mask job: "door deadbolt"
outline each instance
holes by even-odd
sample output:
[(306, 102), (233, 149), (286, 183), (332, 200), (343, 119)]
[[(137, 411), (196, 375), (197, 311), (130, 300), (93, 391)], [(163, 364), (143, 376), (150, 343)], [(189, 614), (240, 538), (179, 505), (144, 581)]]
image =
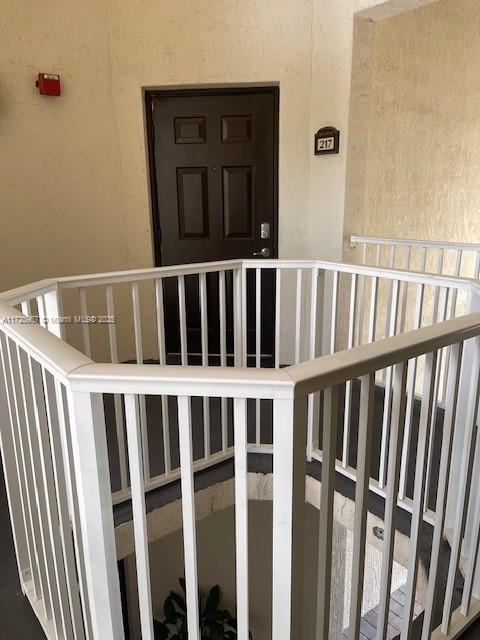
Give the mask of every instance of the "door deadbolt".
[(269, 239), (270, 237), (270, 223), (264, 222), (262, 224), (261, 222), (260, 233), (260, 237), (263, 239)]

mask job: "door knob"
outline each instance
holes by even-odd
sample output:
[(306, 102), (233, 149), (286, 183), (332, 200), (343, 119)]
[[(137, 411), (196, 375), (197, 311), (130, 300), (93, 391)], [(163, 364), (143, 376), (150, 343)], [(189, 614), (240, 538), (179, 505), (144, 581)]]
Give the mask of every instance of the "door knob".
[(270, 250), (267, 248), (265, 247), (260, 250), (261, 251), (255, 252), (253, 252), (253, 256), (260, 256), (264, 258), (268, 258), (270, 255)]

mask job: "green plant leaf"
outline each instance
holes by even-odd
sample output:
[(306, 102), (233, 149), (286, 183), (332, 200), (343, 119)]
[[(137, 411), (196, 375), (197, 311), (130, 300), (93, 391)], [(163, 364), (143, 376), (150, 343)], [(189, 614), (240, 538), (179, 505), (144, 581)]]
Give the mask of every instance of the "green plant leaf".
[[(237, 640), (237, 621), (227, 609), (218, 609), (221, 595), (220, 587), (216, 585), (209, 590), (204, 609), (202, 606), (202, 599), (199, 592), (200, 630), (202, 640)], [(186, 599), (172, 590), (164, 603), (165, 620), (161, 622), (154, 620), (154, 634), (155, 640), (188, 640), (187, 623)], [(178, 578), (181, 589), (185, 594), (185, 578)], [(252, 640), (252, 635), (249, 631), (249, 639)], [(168, 625), (175, 627), (172, 631)]]
[(224, 630), (223, 625), (211, 620), (205, 622), (202, 631), (208, 629), (210, 637), (216, 640), (223, 640), (224, 636)]
[(181, 611), (184, 612), (186, 611), (186, 604), (184, 598), (183, 598), (178, 594), (176, 592), (170, 591), (170, 597)]
[(227, 625), (231, 627), (236, 630), (237, 628), (237, 620), (230, 615), (230, 617), (225, 621)]
[(218, 609), (215, 613), (215, 620), (222, 622), (225, 622), (233, 618), (228, 610), (222, 610)]
[(154, 636), (155, 640), (168, 640), (169, 636), (170, 636), (170, 632), (167, 625), (163, 622), (157, 621), (159, 620), (153, 619), (154, 632)]
[(182, 620), (179, 630), (179, 634), (181, 638), (187, 638), (187, 626), (186, 617), (183, 617)]
[(220, 589), (218, 585), (215, 585), (210, 591), (206, 602), (205, 609), (205, 613), (209, 616), (215, 612), (218, 608), (220, 597)]
[(164, 606), (164, 612), (166, 617), (165, 621), (168, 625), (168, 623), (175, 623), (177, 619), (178, 615), (174, 605), (173, 599), (169, 596), (165, 601)]

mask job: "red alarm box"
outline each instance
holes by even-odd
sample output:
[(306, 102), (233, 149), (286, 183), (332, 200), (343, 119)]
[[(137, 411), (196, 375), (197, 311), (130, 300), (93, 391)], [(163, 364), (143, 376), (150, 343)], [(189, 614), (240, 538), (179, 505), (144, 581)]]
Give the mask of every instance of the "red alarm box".
[(60, 96), (61, 94), (60, 76), (58, 74), (54, 74), (39, 73), (37, 82), (36, 80), (36, 85), (39, 89), (39, 93), (43, 95)]

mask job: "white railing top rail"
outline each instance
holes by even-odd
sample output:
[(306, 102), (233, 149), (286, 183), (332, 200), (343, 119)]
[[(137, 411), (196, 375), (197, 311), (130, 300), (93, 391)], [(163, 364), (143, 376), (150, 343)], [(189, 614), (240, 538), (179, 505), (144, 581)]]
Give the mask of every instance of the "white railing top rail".
[(453, 250), (461, 250), (480, 251), (480, 244), (460, 242), (437, 241), (429, 240), (406, 239), (379, 237), (350, 235), (350, 244), (351, 248), (354, 248), (356, 244), (394, 245), (401, 246), (416, 246), (424, 248), (431, 248)]
[(4, 292), (0, 292), (0, 300), (4, 300), (13, 306), (19, 304), (25, 300), (34, 298), (48, 293), (57, 289), (57, 285), (58, 279), (51, 278), (24, 285)]
[(298, 261), (261, 259), (259, 260), (242, 260), (242, 266), (248, 268), (275, 268), (279, 265), (286, 268), (315, 268), (326, 271), (336, 271), (349, 274), (353, 273), (366, 276), (382, 278), (390, 280), (400, 280), (422, 284), (429, 284), (444, 287), (463, 289), (469, 289), (471, 285), (477, 286), (475, 279), (445, 275), (436, 273), (424, 273), (393, 268), (369, 265), (361, 265), (350, 263), (315, 260)]
[(261, 369), (233, 367), (214, 367), (107, 364), (92, 363), (75, 370), (68, 376), (73, 389), (79, 391), (127, 394), (204, 396), (208, 397), (281, 398), (302, 397), (310, 393), (337, 385), (361, 376), (468, 339), (480, 335), (480, 312), (401, 334), (280, 369)]
[(338, 352), (288, 367), (288, 373), (295, 385), (295, 396), (300, 397), (318, 390), (324, 389), (390, 366), (435, 351), (480, 335), (480, 313), (474, 313), (418, 329)]
[(195, 263), (184, 265), (175, 265), (141, 269), (72, 276), (61, 277), (57, 279), (59, 289), (73, 288), (77, 287), (94, 286), (127, 282), (132, 282), (151, 279), (158, 277), (174, 277), (180, 275), (196, 274), (229, 270), (241, 268), (242, 264), (242, 260), (226, 260), (224, 261), (219, 261), (200, 263)]
[(187, 265), (161, 267), (75, 276), (68, 276), (42, 280), (0, 293), (0, 299), (13, 306), (17, 305), (23, 302), (56, 290), (94, 286), (108, 285), (159, 278), (173, 277), (183, 275), (213, 272), (244, 268), (254, 268), (272, 269), (280, 266), (284, 268), (297, 269), (316, 268), (320, 270), (350, 273), (393, 280), (397, 279), (420, 284), (430, 284), (442, 287), (469, 289), (472, 285), (477, 286), (475, 279), (445, 275), (433, 273), (429, 274), (370, 265), (357, 265), (346, 263), (317, 260), (293, 260), (261, 259), (259, 260), (233, 260), (204, 263), (195, 263)]
[(92, 363), (92, 360), (38, 324), (29, 320), (12, 306), (0, 299), (0, 320), (1, 330), (18, 344), (48, 371), (65, 382), (69, 373), (82, 366)]
[(316, 261), (315, 264), (319, 269), (324, 269), (328, 271), (337, 271), (345, 273), (354, 273), (367, 276), (382, 278), (390, 280), (399, 280), (421, 284), (430, 284), (435, 286), (462, 289), (469, 289), (477, 286), (476, 280), (471, 279), (432, 273), (423, 273), (397, 269), (366, 265), (355, 265), (347, 263), (343, 263), (320, 261)]
[(220, 397), (254, 398), (263, 399), (292, 398), (294, 384), (289, 374), (290, 367), (279, 369), (267, 368), (206, 366), (202, 367), (191, 365), (111, 364), (94, 363), (74, 371), (69, 377), (72, 388), (77, 391), (127, 394)]

